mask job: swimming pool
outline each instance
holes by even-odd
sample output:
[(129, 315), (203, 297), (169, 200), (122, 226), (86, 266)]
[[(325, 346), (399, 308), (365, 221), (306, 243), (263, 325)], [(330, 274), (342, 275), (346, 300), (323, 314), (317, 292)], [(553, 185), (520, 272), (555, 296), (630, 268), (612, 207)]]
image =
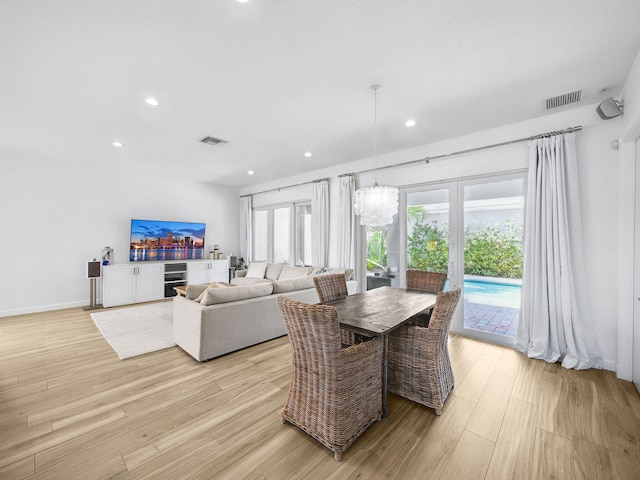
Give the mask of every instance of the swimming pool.
[(507, 280), (502, 282), (498, 279), (484, 279), (475, 277), (473, 278), (465, 278), (464, 283), (464, 297), (465, 301), (479, 304), (500, 306), (514, 308), (520, 308), (521, 298), (521, 284)]

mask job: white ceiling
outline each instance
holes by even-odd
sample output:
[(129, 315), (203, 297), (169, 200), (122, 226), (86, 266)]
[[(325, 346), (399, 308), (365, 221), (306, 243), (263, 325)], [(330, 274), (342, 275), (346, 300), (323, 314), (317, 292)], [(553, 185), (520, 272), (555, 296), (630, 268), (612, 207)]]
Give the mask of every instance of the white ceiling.
[[(582, 88), (582, 105), (604, 99), (601, 88), (610, 87), (609, 94), (618, 94), (640, 45), (640, 0), (495, 0), (484, 2), (473, 0), (249, 0), (248, 4), (230, 0), (0, 0), (0, 155), (13, 154), (100, 164), (105, 170), (129, 168), (235, 186), (248, 186), (373, 155), (373, 94), (368, 86), (377, 82), (384, 87), (378, 92), (378, 154), (394, 151), (546, 114), (544, 99)], [(230, 141), (224, 148), (205, 145), (198, 141), (208, 135)], [(148, 95), (162, 102), (157, 108), (144, 104)], [(403, 126), (408, 117), (418, 121), (413, 129)], [(111, 146), (114, 139), (125, 144), (121, 149)]]

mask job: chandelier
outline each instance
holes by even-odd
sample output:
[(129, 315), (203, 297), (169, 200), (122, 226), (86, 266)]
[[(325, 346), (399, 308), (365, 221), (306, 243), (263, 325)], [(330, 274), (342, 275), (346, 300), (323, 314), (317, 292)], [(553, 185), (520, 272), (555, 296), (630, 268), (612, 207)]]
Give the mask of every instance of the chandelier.
[(354, 198), (354, 208), (356, 215), (360, 216), (360, 224), (371, 227), (382, 226), (393, 223), (393, 215), (398, 214), (398, 202), (399, 192), (397, 188), (392, 186), (381, 186), (377, 184), (377, 91), (382, 87), (376, 84), (370, 87), (374, 92), (374, 158), (375, 162), (374, 175), (374, 182), (373, 186), (363, 187), (355, 191)]

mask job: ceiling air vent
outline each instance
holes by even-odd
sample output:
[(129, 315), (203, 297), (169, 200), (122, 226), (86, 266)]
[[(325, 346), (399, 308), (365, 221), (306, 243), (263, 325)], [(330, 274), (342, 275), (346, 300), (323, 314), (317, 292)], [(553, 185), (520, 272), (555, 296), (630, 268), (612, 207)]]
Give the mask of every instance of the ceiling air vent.
[(208, 136), (199, 141), (203, 143), (215, 146), (222, 146), (228, 143), (228, 141), (226, 140), (221, 139), (213, 137)]
[(546, 108), (550, 109), (574, 103), (580, 102), (582, 90), (578, 90), (573, 92), (572, 92), (546, 99)]

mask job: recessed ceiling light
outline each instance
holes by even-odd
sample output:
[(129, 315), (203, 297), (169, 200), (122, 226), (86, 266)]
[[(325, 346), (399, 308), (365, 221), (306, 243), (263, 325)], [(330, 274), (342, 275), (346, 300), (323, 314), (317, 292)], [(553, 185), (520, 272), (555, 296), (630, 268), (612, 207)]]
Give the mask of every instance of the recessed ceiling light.
[(236, 0), (240, 3), (246, 3), (250, 0)]
[(118, 141), (114, 141), (113, 143), (112, 141), (112, 145), (115, 147), (122, 147), (123, 145), (124, 144)]
[(416, 125), (416, 121), (412, 119), (410, 119), (406, 121), (405, 124), (407, 127), (412, 127)]
[(254, 173), (254, 171), (253, 170), (249, 170), (247, 173), (250, 175), (253, 175)]
[(311, 157), (312, 155), (312, 153), (311, 152), (308, 152), (304, 153), (304, 156), (307, 157)]
[(149, 97), (145, 99), (145, 101), (146, 103), (152, 106), (157, 106), (159, 105), (159, 101), (157, 99), (150, 97)]

